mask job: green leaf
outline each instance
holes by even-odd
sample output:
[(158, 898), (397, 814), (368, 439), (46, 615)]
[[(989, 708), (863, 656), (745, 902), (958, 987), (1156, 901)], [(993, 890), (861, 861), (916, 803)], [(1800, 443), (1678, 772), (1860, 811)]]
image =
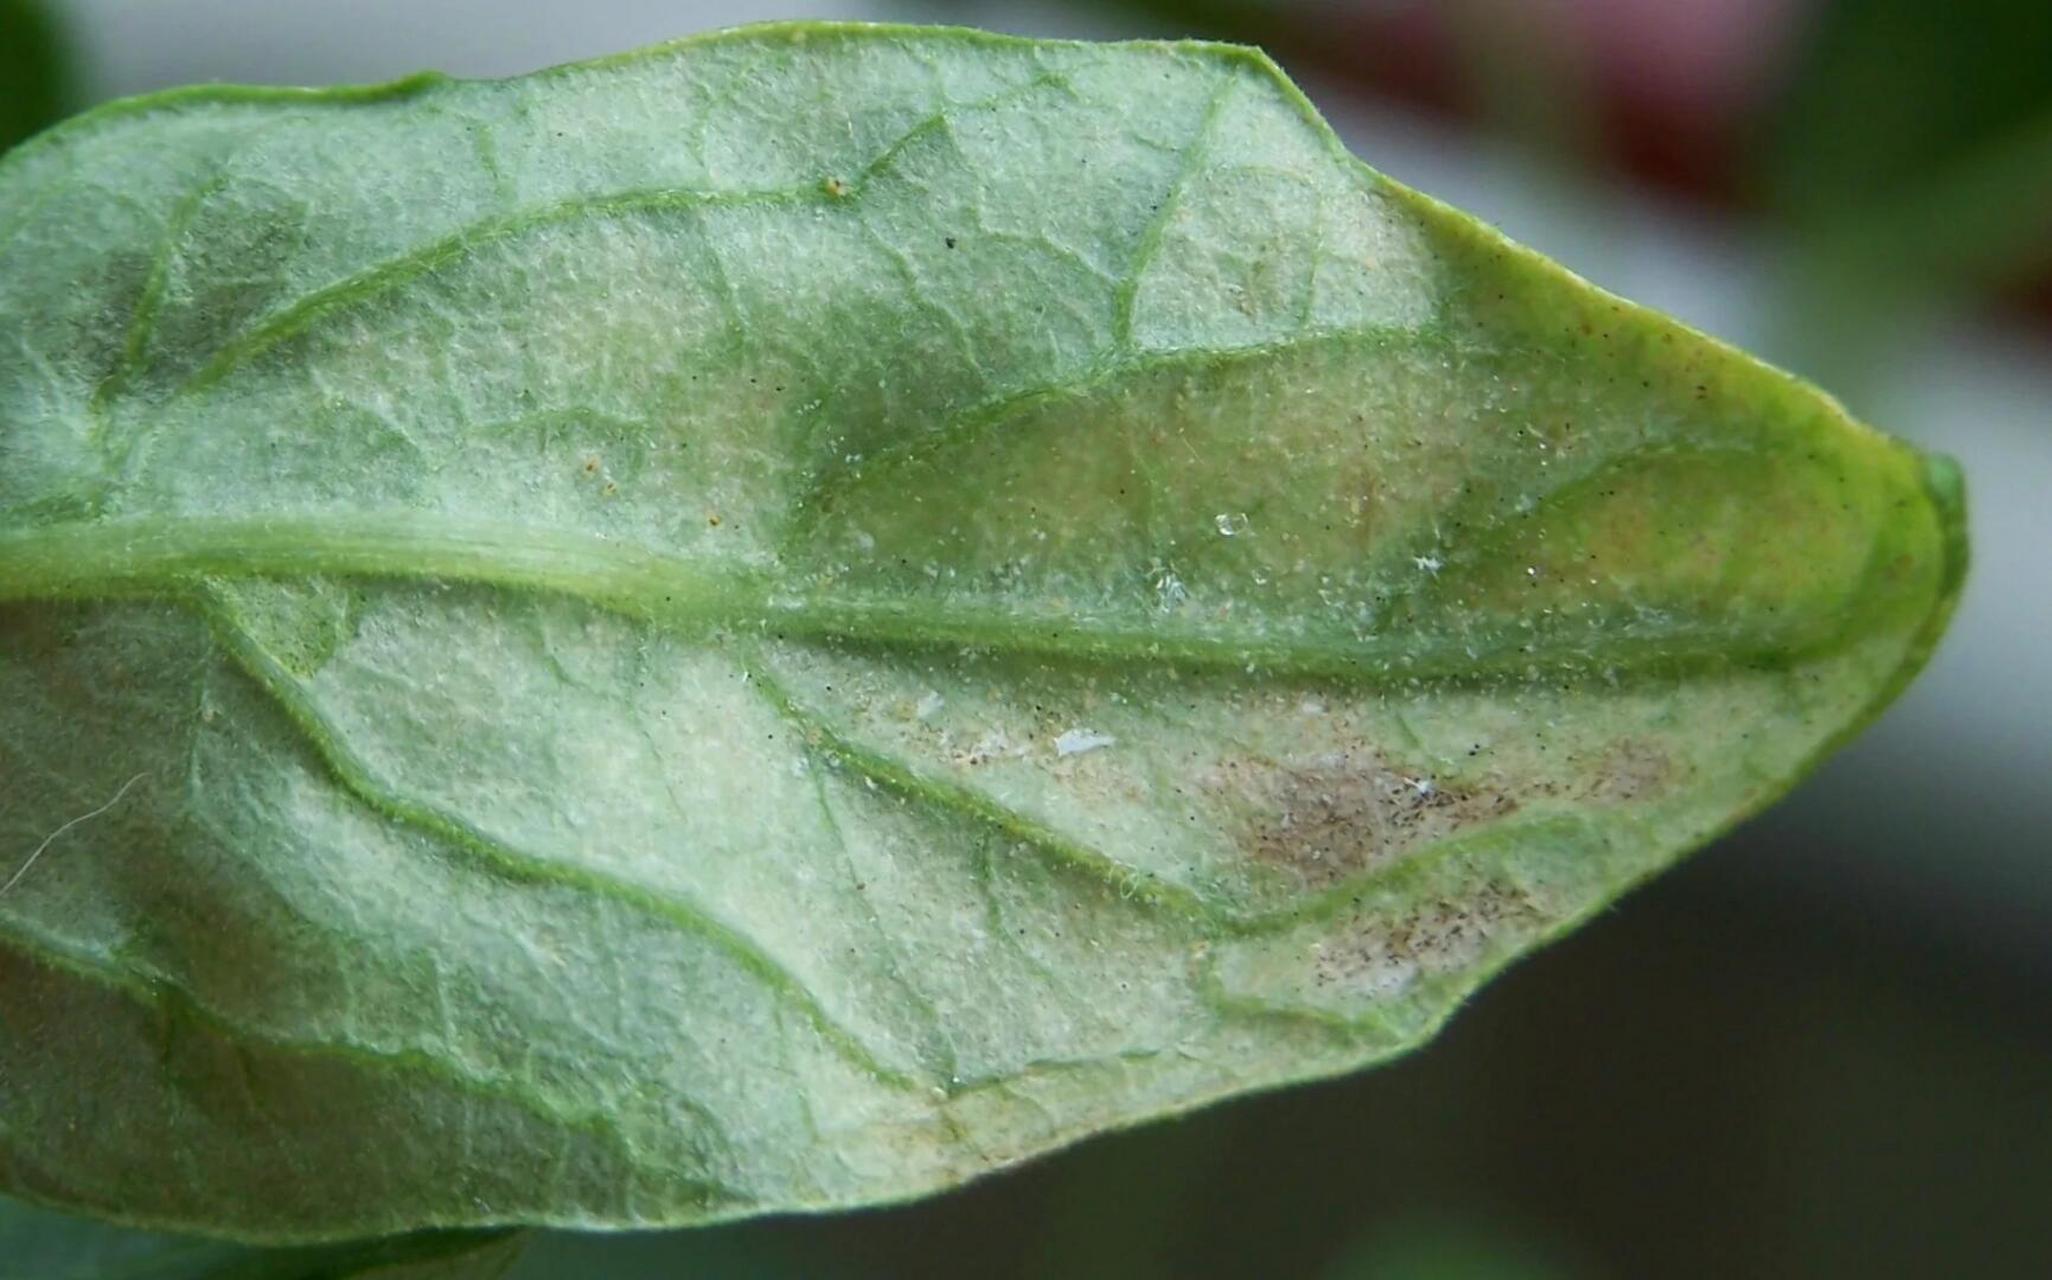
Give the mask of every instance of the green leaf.
[(508, 1233), (449, 1233), (299, 1249), (261, 1250), (225, 1243), (127, 1230), (0, 1200), (0, 1280), (413, 1280), (498, 1280), (519, 1257), (526, 1237)]
[(1780, 372), (1606, 294), (1355, 162), (1262, 56), (1212, 45), (1042, 43), (923, 29), (797, 25), (742, 30), (500, 84), (421, 79), (370, 91), (197, 89), (102, 108), (0, 163), (0, 827), (0, 1172), (14, 1189), (132, 1221), (286, 1240), (484, 1223), (669, 1224), (874, 1202), (930, 1192), (1102, 1129), (1380, 1060), (1421, 1043), (1487, 975), (1769, 800), (1897, 692), (1933, 646), (1964, 567), (1958, 479)]

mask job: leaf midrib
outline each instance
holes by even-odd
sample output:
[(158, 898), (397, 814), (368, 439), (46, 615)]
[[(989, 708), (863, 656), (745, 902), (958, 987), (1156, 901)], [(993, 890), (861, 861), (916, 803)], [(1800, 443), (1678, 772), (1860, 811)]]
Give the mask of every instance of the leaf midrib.
[(54, 524), (32, 532), (0, 533), (0, 601), (178, 595), (205, 578), (360, 578), (422, 582), (469, 582), (562, 595), (682, 632), (720, 631), (920, 648), (968, 648), (1097, 663), (1149, 662), (1381, 685), (1423, 680), (1464, 681), (1568, 672), (1673, 671), (1707, 664), (1783, 665), (1829, 653), (1852, 636), (1829, 617), (1716, 619), (1680, 617), (1620, 634), (1602, 620), (1547, 636), (1506, 624), (1497, 634), (1438, 638), (1412, 630), (1282, 636), (1165, 617), (1145, 620), (1079, 611), (1071, 604), (1029, 612), (994, 602), (907, 599), (877, 591), (795, 590), (765, 568), (718, 568), (623, 541), (507, 523), (387, 512), (239, 518), (166, 517)]

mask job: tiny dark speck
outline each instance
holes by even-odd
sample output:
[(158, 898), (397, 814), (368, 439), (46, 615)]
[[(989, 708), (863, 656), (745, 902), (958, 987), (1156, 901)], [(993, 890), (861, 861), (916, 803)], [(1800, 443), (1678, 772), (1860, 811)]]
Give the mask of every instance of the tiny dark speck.
[(955, 237), (950, 236), (945, 238), (945, 244), (947, 248), (952, 249), (957, 248), (957, 241)]

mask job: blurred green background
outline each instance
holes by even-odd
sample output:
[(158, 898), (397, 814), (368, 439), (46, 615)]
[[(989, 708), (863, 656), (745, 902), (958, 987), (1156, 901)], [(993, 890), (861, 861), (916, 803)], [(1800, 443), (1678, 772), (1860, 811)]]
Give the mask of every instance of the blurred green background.
[[(1109, 1137), (923, 1204), (833, 1218), (774, 1220), (662, 1237), (537, 1237), (512, 1277), (1279, 1277), (1514, 1280), (1533, 1276), (2052, 1276), (2052, 531), (2052, 2), (2024, 0), (1159, 0), (1086, 5), (1047, 0), (786, 0), (330, 0), (0, 0), (0, 148), (72, 109), (109, 97), (205, 79), (318, 84), (383, 79), (422, 67), (502, 75), (736, 22), (802, 16), (960, 22), (1037, 34), (1209, 36), (1260, 44), (1276, 55), (1371, 165), (1478, 212), (1590, 277), (1817, 378), (1870, 420), (1964, 461), (1973, 501), (1976, 570), (1954, 632), (1926, 677), (1873, 731), (1776, 809), (1486, 989), (1435, 1045), (1391, 1067)], [(48, 1276), (34, 1252), (53, 1224), (0, 1211), (0, 1277)], [(155, 1256), (152, 1242), (114, 1240), (106, 1257)], [(134, 1277), (191, 1273), (132, 1261)]]

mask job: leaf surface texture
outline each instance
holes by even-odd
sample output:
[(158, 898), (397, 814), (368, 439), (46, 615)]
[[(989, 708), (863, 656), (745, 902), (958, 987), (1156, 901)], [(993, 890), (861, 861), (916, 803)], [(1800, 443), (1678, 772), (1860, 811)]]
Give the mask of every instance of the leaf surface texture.
[(1210, 45), (1045, 43), (919, 29), (798, 25), (744, 30), (502, 83), (420, 79), (373, 91), (190, 90), (102, 108), (0, 161), (0, 871), (19, 875), (0, 903), (0, 1181), (31, 1196), (147, 1224), (288, 1241), (492, 1223), (673, 1224), (924, 1194), (1106, 1128), (1380, 1060), (1420, 1043), (1485, 976), (1767, 801), (1896, 692), (1934, 643), (1964, 564), (1957, 478), (1780, 372), (1604, 293), (1355, 161), (1264, 58)]

